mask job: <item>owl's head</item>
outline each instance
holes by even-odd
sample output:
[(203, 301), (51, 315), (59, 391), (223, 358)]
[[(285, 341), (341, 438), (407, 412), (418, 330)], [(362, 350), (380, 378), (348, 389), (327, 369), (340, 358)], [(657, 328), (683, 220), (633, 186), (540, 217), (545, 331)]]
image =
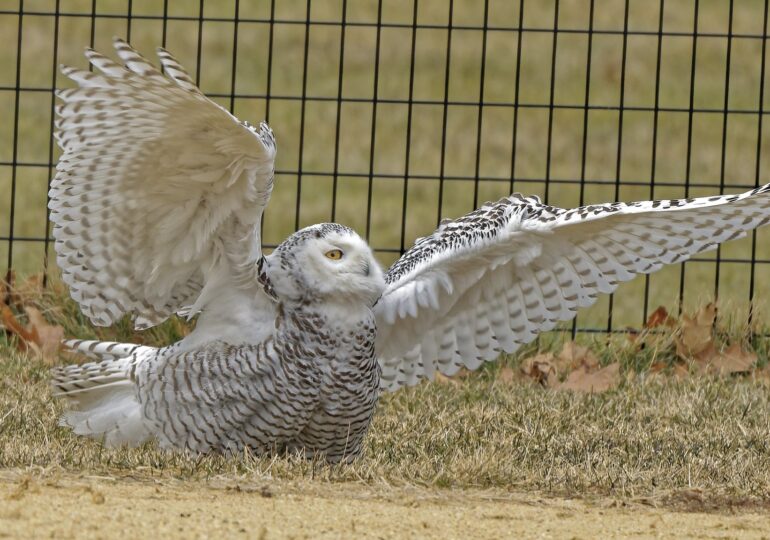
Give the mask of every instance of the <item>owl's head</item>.
[(337, 302), (361, 302), (371, 307), (383, 292), (385, 284), (382, 270), (365, 241), (350, 228), (337, 224), (325, 223), (308, 227), (295, 233), (278, 246), (274, 252), (265, 258), (267, 264), (265, 269), (275, 294), (279, 300), (286, 302)]

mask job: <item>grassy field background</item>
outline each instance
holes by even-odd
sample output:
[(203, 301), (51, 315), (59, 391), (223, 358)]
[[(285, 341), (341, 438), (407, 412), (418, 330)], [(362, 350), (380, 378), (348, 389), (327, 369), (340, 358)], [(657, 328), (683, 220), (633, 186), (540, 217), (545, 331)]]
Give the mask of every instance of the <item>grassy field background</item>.
[[(763, 132), (757, 170), (759, 125), (760, 96), (762, 42), (763, 22), (763, 3), (749, 0), (734, 1), (729, 72), (726, 68), (730, 2), (699, 0), (693, 106), (691, 146), (688, 137), (689, 107), (694, 0), (665, 1), (661, 44), (660, 87), (656, 97), (659, 8), (656, 2), (629, 2), (625, 71), (623, 65), (624, 1), (597, 0), (591, 24), (589, 0), (524, 1), (523, 27), (533, 29), (521, 35), (519, 91), (516, 96), (518, 32), (519, 2), (489, 0), (484, 56), (484, 4), (469, 0), (453, 1), (449, 74), (446, 78), (449, 2), (433, 0), (411, 1), (382, 1), (377, 89), (375, 77), (378, 1), (346, 2), (325, 0), (275, 2), (270, 65), (271, 6), (269, 1), (240, 2), (237, 42), (234, 38), (234, 0), (205, 3), (201, 23), (197, 0), (170, 0), (165, 44), (200, 81), (201, 88), (240, 117), (255, 122), (268, 117), (278, 139), (277, 183), (265, 223), (265, 243), (277, 244), (297, 227), (325, 220), (337, 220), (367, 234), (385, 265), (416, 237), (431, 232), (440, 218), (460, 216), (480, 203), (516, 191), (543, 196), (552, 204), (569, 207), (584, 203), (684, 196), (689, 166), (690, 196), (735, 191), (767, 181), (770, 135)], [(9, 237), (13, 161), (17, 161), (13, 236), (38, 239), (45, 235), (45, 192), (57, 152), (50, 140), (52, 86), (69, 85), (54, 69), (57, 62), (84, 67), (81, 52), (94, 35), (95, 48), (109, 53), (113, 34), (126, 37), (149, 58), (163, 39), (163, 3), (149, 0), (100, 0), (93, 20), (90, 0), (61, 0), (55, 59), (55, 0), (25, 0), (21, 19), (18, 0), (0, 2), (0, 31), (8, 43), (0, 52), (0, 238)], [(712, 297), (718, 285), (720, 301), (742, 319), (748, 314), (750, 277), (756, 275), (755, 299), (761, 311), (770, 292), (770, 273), (766, 263), (723, 262), (718, 277), (712, 254), (687, 265), (684, 296), (686, 309)], [(639, 326), (643, 319), (645, 279), (622, 285), (614, 300), (613, 326)], [(681, 268), (674, 266), (650, 278), (650, 310), (661, 304), (676, 310)], [(42, 269), (44, 249), (41, 242), (19, 241), (13, 244), (12, 266), (23, 275)], [(605, 298), (578, 316), (579, 326), (606, 327), (609, 301)], [(593, 23), (591, 66), (587, 71), (588, 33), (560, 32), (556, 40), (552, 114), (549, 110), (555, 23), (560, 29), (585, 30)], [(731, 261), (751, 259), (752, 239), (726, 244), (720, 254)], [(763, 231), (757, 236), (756, 258), (770, 262), (770, 235)], [(7, 264), (9, 241), (0, 241), (0, 266)], [(654, 104), (661, 108), (654, 145)], [(411, 68), (413, 23), (416, 15), (413, 76)], [(339, 53), (344, 19), (345, 53)], [(233, 41), (238, 55), (233, 76)], [(377, 94), (376, 121), (371, 100)]]
[[(431, 232), (440, 218), (460, 216), (481, 202), (516, 191), (539, 195), (556, 205), (684, 196), (689, 169), (690, 196), (739, 191), (768, 180), (770, 134), (755, 112), (770, 98), (762, 89), (762, 39), (764, 6), (760, 1), (734, 0), (729, 72), (727, 66), (728, 1), (700, 0), (693, 105), (700, 113), (680, 112), (689, 107), (695, 0), (665, 1), (659, 92), (655, 92), (659, 14), (657, 2), (629, 1), (625, 72), (623, 66), (624, 1), (596, 0), (589, 85), (586, 74), (590, 1), (559, 0), (558, 19), (559, 32), (553, 67), (555, 1), (454, 0), (449, 75), (446, 79), (448, 1), (419, 0), (411, 70), (414, 4), (405, 0), (382, 0), (378, 72), (375, 78), (378, 1), (277, 0), (271, 26), (271, 1), (240, 1), (236, 64), (233, 70), (234, 0), (205, 1), (201, 23), (197, 0), (170, 0), (165, 44), (200, 81), (203, 91), (252, 123), (268, 117), (279, 143), (276, 186), (264, 227), (266, 244), (277, 244), (299, 226), (334, 219), (367, 234), (384, 265), (416, 237)], [(667, 348), (641, 347), (623, 335), (580, 334), (577, 340), (593, 349), (603, 366), (618, 362), (621, 384), (608, 392), (587, 395), (542, 388), (520, 374), (521, 360), (539, 349), (558, 351), (566, 335), (551, 332), (518, 353), (458, 380), (429, 383), (382, 397), (362, 458), (350, 466), (332, 467), (289, 457), (238, 456), (231, 458), (165, 453), (152, 444), (133, 449), (107, 449), (57, 426), (61, 406), (48, 391), (48, 362), (18, 350), (18, 341), (4, 332), (0, 338), (0, 531), (72, 533), (72, 524), (59, 518), (88, 510), (88, 534), (136, 509), (144, 526), (171, 527), (182, 537), (191, 511), (202, 531), (240, 532), (240, 523), (268, 523), (269, 537), (284, 535), (297, 521), (314, 535), (336, 520), (331, 536), (388, 518), (395, 536), (440, 522), (430, 534), (441, 537), (497, 522), (498, 538), (523, 522), (534, 525), (521, 535), (546, 533), (554, 522), (589, 537), (599, 522), (610, 528), (617, 504), (725, 512), (766, 510), (770, 496), (770, 463), (767, 320), (761, 316), (770, 288), (767, 263), (723, 262), (717, 281), (713, 254), (687, 264), (684, 298), (687, 312), (719, 292), (718, 346), (741, 343), (758, 354), (757, 370), (732, 377), (663, 375), (683, 369), (669, 338)], [(126, 37), (148, 57), (163, 40), (162, 1), (98, 0), (94, 19), (91, 0), (61, 0), (57, 27), (54, 0), (23, 0), (0, 0), (0, 31), (8, 45), (0, 49), (0, 271), (8, 261), (9, 235), (35, 239), (45, 236), (46, 189), (57, 154), (50, 137), (52, 88), (69, 85), (55, 70), (58, 62), (85, 67), (81, 52), (94, 35), (95, 48), (109, 53), (112, 35)], [(22, 304), (35, 306), (70, 336), (164, 345), (181, 337), (189, 328), (175, 318), (147, 332), (135, 333), (125, 321), (109, 329), (93, 329), (56, 279), (45, 293), (19, 278)], [(614, 298), (613, 327), (641, 326), (646, 282), (640, 279), (622, 286)], [(676, 313), (681, 266), (651, 276), (649, 310), (663, 304)], [(16, 241), (11, 262), (20, 277), (42, 270), (43, 242)], [(692, 515), (687, 528), (669, 513), (652, 523), (698, 537), (714, 516)], [(751, 272), (755, 272), (759, 335), (745, 341)], [(607, 298), (578, 316), (579, 327), (606, 327)], [(590, 512), (544, 501), (540, 495), (600, 500)], [(751, 258), (750, 238), (724, 246), (721, 255), (734, 261)], [(757, 234), (756, 257), (770, 262), (770, 232)], [(517, 52), (520, 4), (525, 6), (520, 56)], [(532, 513), (512, 514), (515, 494)], [(633, 511), (626, 524), (638, 528), (643, 513)], [(14, 173), (16, 184), (14, 221), (10, 219)], [(476, 496), (501, 506), (476, 506)], [(763, 517), (750, 520), (759, 537)], [(485, 55), (483, 6), (488, 5)], [(424, 513), (425, 499), (442, 506)], [(603, 537), (632, 530), (618, 526)], [(344, 55), (339, 45), (345, 19)], [(550, 113), (552, 66), (554, 110)]]

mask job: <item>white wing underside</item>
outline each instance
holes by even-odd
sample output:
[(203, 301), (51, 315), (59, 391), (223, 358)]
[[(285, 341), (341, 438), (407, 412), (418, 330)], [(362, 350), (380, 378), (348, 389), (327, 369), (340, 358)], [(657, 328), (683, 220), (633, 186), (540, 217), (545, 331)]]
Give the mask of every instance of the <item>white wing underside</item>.
[(694, 254), (716, 248), (719, 243), (739, 237), (770, 220), (770, 184), (743, 194), (681, 200), (588, 206), (569, 211), (541, 204), (538, 198), (515, 195), (484, 207), (458, 220), (445, 223), (432, 236), (421, 239), (386, 273), (387, 288), (375, 308), (378, 327), (377, 351), (382, 369), (382, 388), (391, 391), (433, 376), (437, 371), (450, 376), (463, 367), (472, 370), (535, 339), (536, 335), (574, 317), (579, 308), (592, 305), (600, 293), (611, 293), (622, 283), (639, 274), (653, 273), (665, 265), (684, 261)]
[[(259, 296), (254, 265), (260, 256), (259, 223), (272, 189), (275, 146), (271, 130), (264, 124), (255, 130), (203, 95), (180, 65), (164, 50), (158, 52), (166, 77), (120, 39), (114, 46), (125, 67), (89, 49), (85, 54), (98, 73), (64, 67), (62, 71), (79, 86), (58, 92), (62, 103), (57, 109), (57, 140), (63, 151), (50, 192), (50, 207), (58, 264), (75, 300), (95, 325), (108, 325), (130, 313), (137, 327), (149, 327), (182, 310), (190, 314), (221, 302), (220, 296), (232, 301), (233, 289), (248, 290), (251, 297)], [(249, 299), (249, 309), (256, 307)]]

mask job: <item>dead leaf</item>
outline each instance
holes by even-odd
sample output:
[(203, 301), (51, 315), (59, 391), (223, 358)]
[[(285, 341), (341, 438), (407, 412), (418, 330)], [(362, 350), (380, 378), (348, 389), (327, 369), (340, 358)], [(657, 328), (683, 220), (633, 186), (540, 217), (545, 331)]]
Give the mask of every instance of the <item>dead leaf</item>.
[(51, 363), (55, 361), (64, 335), (64, 331), (62, 327), (57, 325), (52, 325), (47, 322), (38, 309), (28, 306), (25, 308), (29, 321), (28, 328), (35, 337), (33, 343), (37, 346), (42, 357), (46, 362)]
[(31, 299), (38, 298), (43, 290), (43, 273), (35, 273), (37, 274), (32, 274), (22, 281), (16, 281), (13, 288), (13, 293), (17, 301), (14, 307), (21, 307), (24, 300), (28, 301)]
[(20, 283), (16, 278), (16, 274), (11, 270), (5, 273), (5, 278), (0, 283), (0, 304), (4, 304), (18, 311), (32, 300), (38, 299), (43, 290), (43, 273), (33, 274)]
[(713, 338), (713, 326), (716, 315), (716, 306), (712, 302), (698, 311), (693, 317), (686, 315), (682, 315), (682, 322), (680, 332), (676, 339), (676, 344), (677, 354), (684, 359), (693, 359), (709, 352), (710, 349), (714, 347)]
[(506, 367), (501, 368), (496, 379), (505, 384), (510, 384), (514, 379), (514, 371), (510, 367), (504, 366)]
[(0, 299), (0, 303), (2, 303), (13, 308), (20, 309), (23, 304), (23, 300), (22, 297), (17, 289), (17, 282), (15, 272), (10, 268), (6, 273), (3, 282), (3, 295)]
[(676, 326), (676, 320), (670, 316), (664, 306), (659, 306), (654, 312), (650, 314), (644, 326), (646, 328), (653, 328), (661, 326), (666, 326), (672, 328)]
[(460, 386), (458, 381), (439, 372), (434, 373), (434, 382), (439, 384), (444, 385), (450, 384), (454, 386)]
[(585, 367), (590, 370), (599, 366), (599, 360), (589, 348), (582, 346), (573, 341), (565, 342), (562, 349), (557, 358), (557, 370), (562, 373), (576, 369), (580, 367)]
[(46, 362), (53, 363), (56, 359), (64, 334), (63, 327), (49, 324), (37, 309), (29, 306), (25, 307), (29, 322), (26, 327), (20, 323), (8, 305), (0, 304), (0, 310), (3, 326), (6, 332), (17, 336), (17, 347), (21, 352), (33, 351), (40, 355)]
[(558, 378), (557, 369), (555, 365), (555, 356), (551, 353), (541, 353), (523, 361), (521, 368), (522, 373), (533, 379), (540, 384), (546, 387), (554, 387), (558, 382)]
[(678, 379), (683, 379), (691, 376), (688, 367), (682, 363), (678, 363), (674, 365), (672, 373), (673, 376)]
[(758, 358), (755, 352), (744, 350), (741, 345), (736, 343), (732, 345), (711, 361), (711, 369), (717, 373), (724, 376), (734, 373), (744, 373), (749, 372), (756, 363)]
[(559, 384), (557, 388), (561, 390), (590, 393), (606, 391), (617, 386), (620, 382), (620, 364), (616, 362), (591, 373), (585, 367), (577, 369), (571, 373), (563, 383)]
[(18, 346), (20, 350), (24, 351), (28, 350), (28, 344), (34, 341), (34, 335), (23, 326), (16, 318), (12, 311), (7, 305), (0, 303), (0, 308), (3, 326), (6, 332), (17, 335), (19, 338)]
[(474, 371), (469, 370), (465, 367), (461, 367), (452, 377), (454, 379), (466, 379), (471, 376), (472, 376), (473, 372)]
[(666, 362), (662, 362), (658, 361), (659, 362), (654, 362), (650, 367), (648, 371), (651, 373), (655, 373), (663, 371), (667, 366)]
[(759, 370), (755, 370), (753, 374), (754, 379), (766, 385), (770, 385), (770, 365), (766, 365), (763, 369)]

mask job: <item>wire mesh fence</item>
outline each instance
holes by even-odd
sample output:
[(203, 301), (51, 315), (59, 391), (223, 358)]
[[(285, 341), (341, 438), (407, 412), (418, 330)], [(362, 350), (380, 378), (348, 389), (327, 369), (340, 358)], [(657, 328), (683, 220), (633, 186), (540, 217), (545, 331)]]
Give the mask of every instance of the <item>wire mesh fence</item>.
[[(189, 69), (204, 92), (244, 120), (270, 122), (278, 141), (276, 188), (263, 224), (266, 247), (274, 246), (298, 227), (322, 221), (341, 221), (365, 235), (386, 265), (421, 235), (429, 234), (441, 219), (455, 216), (514, 191), (538, 195), (551, 204), (568, 207), (597, 202), (695, 196), (744, 190), (765, 182), (770, 152), (765, 119), (768, 0), (350, 0), (163, 0), (1, 0), (0, 29), (7, 42), (0, 52), (0, 260), (20, 274), (44, 270), (55, 275), (45, 195), (59, 154), (52, 137), (54, 89), (70, 85), (57, 71), (60, 63), (84, 67), (83, 46), (109, 52), (112, 35), (124, 37), (149, 58), (158, 44), (170, 50)], [(760, 312), (770, 290), (770, 235), (762, 231), (686, 263), (631, 282), (578, 316), (577, 330), (608, 331), (640, 325), (658, 304), (675, 310), (717, 296), (741, 319)]]

